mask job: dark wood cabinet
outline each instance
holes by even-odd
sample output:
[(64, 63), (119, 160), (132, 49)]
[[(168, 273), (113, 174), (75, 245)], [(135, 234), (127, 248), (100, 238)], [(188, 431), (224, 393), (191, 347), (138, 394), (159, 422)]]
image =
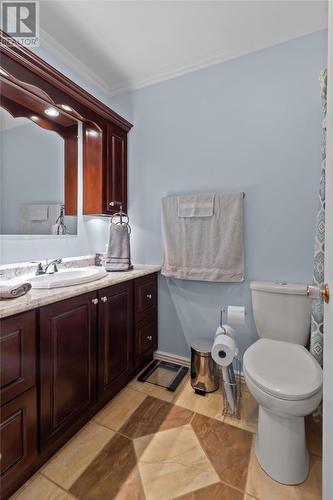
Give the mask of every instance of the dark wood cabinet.
[(7, 498), (100, 409), (126, 385), (153, 357), (153, 353), (157, 348), (157, 273), (130, 280), (58, 302), (1, 320), (0, 346), (1, 374), (1, 454), (1, 478), (2, 498)]
[(146, 355), (150, 356), (157, 347), (157, 318), (156, 309), (147, 315), (145, 319), (138, 323), (135, 328), (135, 355), (138, 364)]
[(97, 340), (96, 329), (97, 299), (95, 292), (79, 296), (41, 308), (40, 313), (40, 442), (41, 450), (59, 437), (70, 427), (86, 415), (96, 402), (96, 344)]
[(1, 404), (4, 404), (17, 396), (34, 385), (35, 385), (36, 359), (36, 332), (35, 311), (29, 311), (29, 312), (6, 318), (1, 321), (0, 334), (0, 370), (1, 374), (0, 379), (0, 392)]
[(133, 281), (128, 281), (99, 291), (99, 344), (98, 375), (99, 399), (104, 400), (105, 398), (109, 399), (127, 383), (133, 366)]
[(1, 449), (0, 474), (1, 474), (1, 497), (6, 498), (16, 490), (28, 475), (30, 469), (37, 456), (37, 424), (36, 391), (33, 387), (1, 407), (0, 437)]
[(137, 322), (145, 318), (146, 314), (151, 310), (157, 307), (157, 275), (155, 274), (142, 277), (135, 280), (135, 318), (136, 322)]
[(110, 123), (107, 128), (107, 148), (106, 171), (106, 198), (105, 213), (110, 214), (117, 212), (121, 207), (126, 213), (127, 209), (127, 133)]
[(98, 214), (111, 215), (120, 210), (127, 211), (127, 132), (119, 127), (109, 122), (102, 130), (91, 124), (85, 124), (83, 127), (84, 145), (83, 166), (83, 213), (86, 215)]
[[(105, 214), (111, 215), (120, 209), (120, 203), (125, 212), (127, 208), (127, 134), (133, 125), (74, 82), (5, 33), (0, 30), (0, 49), (3, 85), (8, 89), (13, 88), (17, 91), (21, 89), (24, 95), (30, 93), (29, 103), (34, 96), (42, 99), (53, 106), (60, 107), (67, 106), (67, 125), (70, 114), (76, 120), (73, 128), (66, 126), (65, 143), (65, 202), (67, 215), (75, 215), (77, 211), (77, 130), (76, 119), (82, 123), (83, 127), (83, 215)], [(39, 115), (39, 126), (47, 120), (43, 110), (32, 112), (29, 107), (22, 116)], [(48, 126), (54, 128), (56, 121), (54, 116)], [(112, 206), (111, 202), (119, 202)], [(23, 104), (22, 97), (19, 103)]]
[(1, 453), (0, 470), (2, 498), (6, 498), (19, 486), (22, 481), (28, 477), (30, 469), (37, 456), (37, 414), (35, 385), (36, 381), (36, 311), (31, 311), (2, 319), (0, 326), (0, 368), (1, 372), (0, 383), (0, 398), (1, 402), (0, 417), (0, 437)]
[(135, 319), (134, 346), (134, 365), (138, 367), (143, 365), (152, 359), (153, 353), (157, 348), (157, 320), (157, 274), (152, 274), (135, 280), (135, 305), (134, 309)]

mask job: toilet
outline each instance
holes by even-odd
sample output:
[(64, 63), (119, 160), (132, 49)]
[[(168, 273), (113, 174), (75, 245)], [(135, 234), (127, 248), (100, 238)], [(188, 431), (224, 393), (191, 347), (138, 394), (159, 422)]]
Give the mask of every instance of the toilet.
[(309, 471), (309, 457), (306, 444), (304, 418), (316, 409), (322, 399), (322, 368), (305, 347), (309, 338), (311, 311), (311, 302), (306, 295), (307, 285), (255, 281), (250, 283), (254, 318), (259, 339), (246, 350), (243, 360), (244, 377), (249, 390), (258, 403), (259, 407), (258, 428), (256, 440), (256, 456), (263, 470), (276, 481), (289, 485), (301, 483), (306, 479)]

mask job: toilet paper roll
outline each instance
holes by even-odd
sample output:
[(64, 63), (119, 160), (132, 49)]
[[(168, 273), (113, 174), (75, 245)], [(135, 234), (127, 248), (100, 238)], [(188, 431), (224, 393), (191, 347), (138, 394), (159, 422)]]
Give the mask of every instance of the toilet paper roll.
[(234, 358), (237, 352), (237, 347), (235, 341), (231, 336), (224, 334), (220, 334), (215, 337), (211, 352), (213, 360), (219, 365), (223, 367), (230, 365)]
[(222, 333), (225, 333), (232, 337), (235, 341), (235, 333), (236, 333), (234, 329), (229, 325), (227, 324), (223, 324), (222, 327), (225, 331)]
[(219, 325), (215, 333), (215, 337), (219, 336), (217, 335), (225, 334), (226, 332), (225, 327), (224, 329), (224, 324), (222, 327), (220, 326)]
[(237, 357), (239, 353), (239, 350), (236, 341), (236, 331), (229, 325), (226, 324), (222, 325), (222, 329), (223, 327), (227, 335), (229, 335), (235, 342), (235, 357)]
[(244, 325), (245, 323), (245, 310), (244, 306), (228, 306), (227, 311), (227, 313), (228, 323), (240, 325)]
[(215, 337), (218, 335), (223, 334), (227, 334), (231, 336), (231, 337), (235, 339), (235, 331), (230, 325), (224, 324), (222, 326), (218, 326), (217, 331), (216, 329)]

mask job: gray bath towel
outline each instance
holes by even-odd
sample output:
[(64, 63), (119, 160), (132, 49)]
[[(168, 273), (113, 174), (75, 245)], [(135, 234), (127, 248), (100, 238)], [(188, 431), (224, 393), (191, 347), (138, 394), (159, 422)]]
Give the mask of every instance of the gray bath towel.
[(17, 298), (26, 294), (31, 288), (32, 287), (30, 283), (25, 283), (13, 285), (9, 285), (11, 284), (5, 282), (1, 282), (0, 287), (0, 300), (3, 300)]
[[(232, 193), (228, 194), (214, 194), (214, 213), (208, 217), (206, 212), (201, 216), (193, 216), (179, 217), (179, 208), (183, 197), (177, 196), (169, 196), (162, 199), (162, 274), (166, 276), (180, 279), (223, 282), (240, 282), (244, 280), (244, 254), (243, 231), (243, 193)], [(200, 206), (200, 196), (208, 195), (196, 195), (199, 199)], [(205, 203), (210, 201), (206, 198)], [(195, 203), (192, 198), (191, 203)]]
[(105, 267), (107, 271), (126, 271), (132, 268), (130, 258), (130, 237), (128, 227), (126, 224), (121, 225), (119, 224), (115, 224), (111, 222), (109, 232), (109, 241), (107, 250), (106, 263)]

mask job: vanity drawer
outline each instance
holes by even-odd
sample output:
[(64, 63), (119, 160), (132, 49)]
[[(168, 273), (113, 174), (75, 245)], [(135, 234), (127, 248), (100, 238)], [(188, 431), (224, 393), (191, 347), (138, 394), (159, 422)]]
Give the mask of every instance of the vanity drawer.
[(0, 390), (1, 404), (6, 403), (31, 387), (35, 385), (36, 357), (36, 328), (35, 311), (29, 311), (29, 312), (3, 319), (0, 325), (0, 362), (1, 366), (0, 383)]
[(22, 479), (28, 471), (37, 454), (37, 430), (36, 389), (32, 388), (1, 407), (0, 436), (2, 458), (0, 463), (1, 487), (3, 498), (7, 498), (22, 483)]
[(147, 314), (146, 318), (135, 326), (135, 354), (136, 364), (138, 364), (146, 355), (150, 355), (157, 347), (157, 315), (155, 308), (151, 313)]
[(157, 274), (153, 274), (139, 278), (135, 280), (135, 318), (136, 322), (137, 322), (144, 318), (146, 313), (151, 309), (156, 307), (157, 303)]

